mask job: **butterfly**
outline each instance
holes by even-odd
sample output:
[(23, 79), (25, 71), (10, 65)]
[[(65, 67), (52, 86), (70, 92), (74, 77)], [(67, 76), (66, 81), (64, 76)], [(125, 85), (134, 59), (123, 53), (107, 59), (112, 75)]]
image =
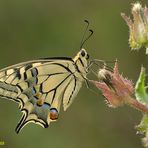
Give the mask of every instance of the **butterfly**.
[[(45, 128), (49, 126), (50, 122), (58, 120), (61, 103), (65, 111), (72, 103), (75, 97), (79, 91), (84, 81), (87, 81), (87, 75), (89, 71), (89, 55), (85, 49), (81, 48), (80, 50), (74, 58), (61, 57), (55, 58), (48, 58), (30, 61), (25, 62), (10, 66), (0, 70), (0, 97), (6, 98), (13, 101), (17, 102), (19, 104), (19, 108), (23, 114), (21, 119), (17, 125), (15, 130), (17, 134), (21, 131), (24, 126), (31, 122), (38, 124)], [(87, 38), (82, 44), (87, 40)], [(92, 31), (91, 34), (92, 36)]]

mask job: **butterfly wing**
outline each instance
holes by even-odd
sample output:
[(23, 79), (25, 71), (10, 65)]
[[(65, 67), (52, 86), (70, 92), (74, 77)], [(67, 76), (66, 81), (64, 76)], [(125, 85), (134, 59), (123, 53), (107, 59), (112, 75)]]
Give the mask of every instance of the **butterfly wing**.
[(63, 94), (63, 107), (65, 111), (67, 110), (72, 103), (75, 97), (79, 91), (82, 85), (82, 80), (81, 82), (78, 78), (74, 77), (69, 83), (66, 87)]
[(9, 67), (0, 71), (0, 96), (19, 102), (21, 111), (23, 112), (22, 118), (18, 124), (16, 128), (17, 134), (28, 122), (33, 122), (42, 126), (46, 128), (51, 121), (55, 121), (58, 117), (61, 102), (62, 98), (66, 109), (71, 103), (79, 88), (77, 85), (78, 81), (74, 74), (75, 72), (75, 67), (73, 61), (69, 59), (50, 59), (44, 60), (19, 64), (14, 66)]

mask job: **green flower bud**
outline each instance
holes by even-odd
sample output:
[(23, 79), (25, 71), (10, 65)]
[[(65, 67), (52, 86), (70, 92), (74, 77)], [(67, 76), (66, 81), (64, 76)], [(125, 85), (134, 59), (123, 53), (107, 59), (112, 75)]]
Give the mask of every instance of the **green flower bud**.
[(128, 18), (123, 12), (121, 15), (126, 22), (129, 27), (130, 34), (129, 38), (129, 42), (131, 49), (136, 50), (142, 48), (140, 47), (144, 47), (146, 48), (146, 52), (148, 55), (148, 9), (145, 5), (145, 7), (141, 7), (143, 6), (138, 2), (132, 5), (132, 9), (131, 12), (133, 16), (133, 20), (132, 21), (129, 16)]

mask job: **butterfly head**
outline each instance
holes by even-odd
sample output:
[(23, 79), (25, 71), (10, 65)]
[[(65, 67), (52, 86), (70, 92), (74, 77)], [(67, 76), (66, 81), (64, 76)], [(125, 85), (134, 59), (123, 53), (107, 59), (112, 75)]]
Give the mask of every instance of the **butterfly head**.
[(74, 58), (73, 60), (77, 66), (80, 72), (84, 73), (88, 73), (87, 72), (88, 65), (89, 55), (85, 49), (81, 49)]
[(83, 58), (87, 60), (89, 59), (89, 56), (85, 49), (81, 49), (79, 53), (79, 57), (83, 59)]
[(74, 60), (73, 58), (74, 62), (78, 61), (79, 60), (85, 61), (84, 62), (89, 60), (89, 55), (85, 49), (81, 49), (74, 58)]

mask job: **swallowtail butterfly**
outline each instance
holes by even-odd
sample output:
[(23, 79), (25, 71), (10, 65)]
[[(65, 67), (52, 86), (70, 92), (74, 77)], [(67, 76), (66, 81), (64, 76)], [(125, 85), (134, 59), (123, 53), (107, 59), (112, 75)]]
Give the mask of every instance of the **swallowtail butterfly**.
[[(28, 123), (33, 122), (40, 125), (45, 128), (49, 127), (50, 122), (55, 121), (58, 119), (61, 103), (62, 103), (65, 110), (71, 105), (74, 99), (81, 87), (83, 82), (87, 79), (86, 77), (88, 72), (89, 56), (85, 49), (81, 49), (73, 59), (65, 57), (63, 58), (49, 58), (30, 61), (21, 63), (11, 66), (5, 68), (0, 71), (0, 97), (6, 98), (15, 102), (19, 103), (19, 107), (23, 115), (21, 119), (16, 128), (17, 133)], [(84, 40), (82, 44), (83, 45), (86, 40)]]

